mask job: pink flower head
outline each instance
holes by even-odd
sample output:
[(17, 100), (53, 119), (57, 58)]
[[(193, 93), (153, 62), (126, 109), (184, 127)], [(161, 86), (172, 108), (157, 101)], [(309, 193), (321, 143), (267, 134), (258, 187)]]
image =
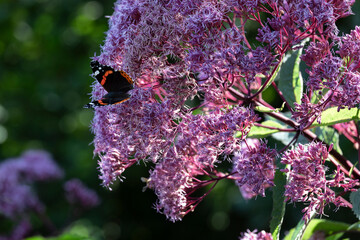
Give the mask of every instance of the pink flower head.
[(176, 154), (174, 150), (168, 152), (168, 158), (165, 157), (163, 161), (156, 165), (156, 167), (150, 174), (150, 178), (148, 183), (148, 187), (154, 190), (158, 198), (155, 207), (157, 211), (164, 214), (169, 219), (174, 222), (180, 220), (191, 210), (192, 206), (188, 202), (186, 191), (187, 188), (195, 187), (192, 178), (192, 172), (191, 170), (194, 166), (191, 161), (186, 159), (176, 158)]
[(331, 103), (336, 106), (338, 106), (338, 109), (345, 108), (349, 108), (347, 109), (353, 108), (358, 106), (360, 102), (360, 73), (358, 72), (353, 72), (349, 71), (349, 72), (344, 73), (342, 77), (342, 82), (340, 86), (334, 92), (333, 96), (331, 99)]
[(241, 237), (239, 237), (239, 240), (271, 240), (273, 239), (271, 233), (268, 233), (264, 231), (258, 232), (258, 230), (254, 230), (254, 231), (247, 230), (247, 232), (241, 234)]
[(309, 79), (307, 83), (308, 86), (315, 90), (321, 90), (325, 88), (333, 90), (338, 86), (341, 75), (340, 76), (341, 71), (340, 67), (342, 66), (342, 61), (341, 59), (337, 57), (333, 57), (329, 56), (330, 57), (324, 58), (319, 63), (314, 65), (313, 69), (309, 72), (310, 76)]
[(347, 108), (355, 108), (360, 102), (360, 75), (359, 71), (360, 67), (360, 46), (360, 27), (356, 27), (350, 34), (337, 38), (339, 47), (339, 51), (336, 52), (340, 55), (340, 57), (334, 56), (330, 53), (329, 48), (330, 47), (327, 41), (311, 43), (302, 58), (308, 65), (312, 66), (312, 68), (309, 72), (309, 79), (307, 84), (310, 89), (317, 91), (330, 90), (330, 100), (332, 106), (338, 106), (338, 109)]
[[(258, 118), (253, 112), (243, 107), (234, 107), (231, 102), (250, 104), (258, 95), (252, 95), (266, 79), (270, 80), (276, 65), (285, 53), (306, 38), (320, 34), (322, 40), (338, 34), (335, 22), (338, 18), (349, 13), (352, 1), (339, 2), (315, 0), (275, 1), (244, 1), (226, 0), (214, 1), (188, 0), (178, 1), (118, 0), (115, 4), (114, 12), (109, 21), (109, 29), (100, 55), (93, 58), (100, 63), (128, 73), (134, 80), (134, 88), (128, 93), (132, 96), (124, 103), (96, 108), (92, 126), (94, 136), (94, 154), (99, 156), (100, 178), (108, 188), (129, 167), (141, 161), (154, 163), (148, 183), (158, 196), (157, 209), (173, 221), (179, 220), (203, 199), (192, 197), (193, 191), (226, 176), (216, 170), (217, 163), (238, 151), (235, 161), (235, 168), (239, 179), (237, 183), (255, 194), (263, 195), (266, 187), (273, 185), (275, 151), (267, 148), (265, 142), (242, 149), (241, 143), (246, 137), (252, 125)], [(339, 85), (339, 76), (342, 59), (335, 57), (319, 60), (312, 51), (330, 55), (327, 51), (320, 51), (321, 46), (315, 45), (306, 53), (312, 64), (309, 86), (316, 90), (327, 88), (333, 90)], [(250, 44), (243, 25), (251, 21), (257, 22), (261, 26), (255, 38), (260, 44)], [(93, 86), (92, 99), (97, 100), (107, 93), (97, 81)], [(302, 113), (313, 106), (305, 102), (297, 111)], [(201, 175), (210, 178), (207, 182), (197, 179)], [(303, 126), (312, 120), (312, 116), (306, 116)]]
[[(195, 177), (202, 175), (209, 176), (213, 175), (211, 171), (215, 168), (219, 155), (228, 155), (239, 148), (241, 140), (245, 137), (252, 123), (257, 117), (246, 109), (242, 108), (234, 108), (227, 112), (215, 111), (206, 115), (187, 115), (178, 126), (178, 131), (174, 145), (164, 152), (164, 156), (150, 173), (150, 177), (148, 183), (148, 187), (154, 190), (158, 198), (156, 205), (156, 209), (160, 212), (165, 214), (171, 221), (181, 220), (184, 215), (193, 210), (204, 197), (192, 197), (191, 194), (198, 189), (210, 183), (206, 181), (201, 181)], [(241, 138), (235, 138), (236, 131), (241, 134)]]
[(6, 216), (6, 217), (14, 219), (24, 214), (29, 210), (40, 212), (44, 210), (44, 206), (33, 191), (30, 185), (36, 181), (46, 181), (61, 178), (63, 174), (62, 170), (57, 166), (55, 162), (47, 152), (38, 150), (30, 150), (25, 152), (18, 158), (8, 159), (0, 164), (0, 212)]
[(355, 30), (351, 30), (350, 34), (347, 34), (339, 39), (339, 50), (338, 52), (342, 58), (346, 58), (348, 57), (349, 64), (349, 68), (353, 71), (354, 71), (360, 68), (360, 26), (355, 26)]
[(307, 127), (312, 124), (316, 120), (320, 122), (321, 118), (320, 120), (322, 110), (321, 106), (318, 105), (320, 104), (312, 104), (308, 96), (304, 94), (301, 100), (301, 103), (299, 104), (295, 102), (294, 104), (295, 106), (295, 110), (292, 115), (293, 118), (297, 120), (297, 121), (300, 125), (300, 129), (303, 129)]
[(276, 151), (273, 149), (269, 149), (266, 145), (266, 141), (260, 141), (257, 139), (248, 139), (242, 143), (240, 150), (236, 152), (233, 159), (234, 169), (238, 175), (237, 177), (239, 178), (236, 182), (242, 192), (244, 197), (248, 199), (254, 196), (258, 195), (265, 196), (265, 189), (270, 186), (274, 185), (273, 181), (274, 175), (274, 160), (276, 156)]
[(301, 56), (301, 60), (303, 60), (308, 66), (312, 66), (320, 62), (322, 59), (327, 57), (328, 54), (329, 56), (330, 50), (330, 46), (328, 42), (327, 41), (323, 41), (321, 42), (311, 42), (310, 44), (305, 51), (305, 53)]
[(293, 202), (305, 202), (309, 204), (303, 211), (305, 213), (304, 218), (308, 222), (311, 213), (315, 211), (316, 213), (321, 215), (324, 214), (324, 207), (330, 203), (334, 203), (336, 207), (345, 206), (330, 188), (333, 187), (340, 187), (347, 191), (352, 189), (355, 185), (356, 181), (346, 178), (342, 172), (341, 173), (339, 165), (333, 177), (329, 177), (326, 173), (327, 168), (324, 164), (328, 157), (330, 149), (326, 149), (328, 148), (320, 142), (313, 142), (306, 145), (299, 144), (294, 150), (289, 150), (283, 154), (281, 162), (290, 166), (288, 167), (290, 168), (283, 170), (289, 174), (289, 180), (285, 188), (285, 195), (287, 199)]

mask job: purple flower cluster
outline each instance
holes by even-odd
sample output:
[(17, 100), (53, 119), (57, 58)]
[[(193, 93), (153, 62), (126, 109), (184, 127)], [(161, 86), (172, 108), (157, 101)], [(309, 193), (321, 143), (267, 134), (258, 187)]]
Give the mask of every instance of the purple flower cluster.
[[(49, 153), (41, 150), (28, 150), (19, 157), (8, 159), (0, 163), (0, 214), (5, 218), (9, 219), (14, 225), (12, 232), (6, 236), (0, 234), (0, 240), (4, 239), (19, 240), (29, 235), (33, 228), (33, 220), (36, 215), (39, 219), (49, 231), (56, 231), (50, 220), (46, 215), (46, 207), (38, 197), (37, 193), (32, 186), (35, 182), (42, 181), (47, 181), (59, 179), (63, 177), (63, 172), (52, 158)], [(80, 180), (75, 179), (68, 181), (65, 185), (66, 197), (70, 203), (82, 208), (87, 209), (95, 206), (99, 203), (99, 199), (95, 192), (85, 187)]]
[(344, 36), (336, 38), (338, 47), (337, 56), (333, 52), (326, 38), (316, 42), (311, 42), (301, 59), (312, 68), (308, 71), (310, 76), (307, 82), (308, 89), (315, 93), (319, 100), (318, 103), (311, 103), (304, 97), (301, 105), (297, 104), (293, 117), (302, 122), (312, 122), (316, 120), (322, 111), (328, 106), (337, 106), (339, 109), (346, 108), (350, 109), (358, 106), (360, 102), (360, 60), (359, 56), (360, 52), (360, 27), (356, 27), (351, 33)]
[[(339, 18), (351, 14), (350, 7), (354, 1), (298, 0), (259, 1), (233, 0), (208, 1), (170, 0), (158, 1), (142, 0), (118, 0), (109, 21), (109, 29), (100, 55), (93, 58), (102, 64), (126, 71), (134, 80), (135, 86), (130, 92), (131, 98), (124, 103), (96, 108), (92, 126), (94, 137), (94, 154), (99, 156), (100, 179), (107, 188), (122, 175), (127, 168), (140, 161), (152, 162), (154, 166), (147, 183), (148, 187), (154, 190), (158, 198), (156, 209), (172, 221), (180, 220), (204, 198), (191, 196), (196, 190), (225, 177), (234, 179), (247, 198), (264, 194), (267, 187), (273, 186), (275, 150), (268, 148), (265, 141), (244, 140), (256, 121), (260, 120), (251, 109), (261, 101), (261, 92), (271, 82), (287, 51), (298, 48), (300, 42), (307, 38), (311, 39), (301, 59), (309, 66), (308, 95), (304, 95), (301, 104), (295, 103), (295, 109), (289, 109), (296, 124), (292, 124), (293, 129), (303, 131), (319, 118), (321, 112), (329, 106), (353, 107), (360, 102), (359, 95), (359, 37), (360, 27), (336, 41), (330, 41), (339, 34), (335, 23)], [(325, 189), (337, 186), (352, 188), (353, 182), (346, 180), (338, 168), (336, 178), (332, 180), (325, 179), (323, 163), (329, 151), (320, 144), (312, 143), (306, 147), (302, 145), (284, 154), (283, 161), (291, 165), (289, 185), (287, 189), (287, 198), (293, 201), (312, 201), (306, 211), (315, 209), (322, 214), (323, 208), (322, 201), (332, 202), (341, 207), (339, 200)], [(216, 168), (221, 159), (227, 159), (233, 155), (233, 173), (227, 174), (218, 172)], [(255, 37), (257, 44), (250, 43), (244, 27), (249, 22), (256, 22), (260, 26)], [(106, 91), (96, 81), (93, 86), (92, 98), (97, 101)], [(315, 104), (312, 100), (311, 92), (323, 97)], [(339, 48), (338, 56), (332, 49), (336, 43)], [(200, 180), (197, 176), (206, 176), (208, 180)], [(265, 12), (268, 19), (262, 19)]]
[(264, 231), (258, 232), (258, 230), (253, 230), (255, 231), (246, 230), (248, 231), (243, 233), (242, 233), (240, 238), (239, 236), (239, 240), (271, 240), (273, 239), (271, 234)]
[(330, 188), (337, 187), (344, 189), (346, 191), (352, 190), (357, 181), (345, 177), (338, 166), (332, 177), (327, 175), (326, 174), (327, 167), (325, 166), (325, 162), (328, 158), (330, 149), (321, 143), (312, 142), (311, 144), (305, 145), (300, 144), (295, 149), (289, 150), (282, 155), (281, 162), (288, 165), (290, 167), (282, 171), (288, 172), (289, 176), (289, 180), (285, 188), (285, 197), (293, 202), (305, 202), (309, 204), (303, 211), (305, 213), (304, 218), (307, 222), (309, 220), (312, 213), (315, 212), (320, 215), (324, 214), (324, 207), (330, 203), (334, 203), (336, 207), (346, 206), (339, 195), (338, 197)]
[(47, 152), (35, 150), (26, 151), (20, 158), (6, 160), (0, 164), (0, 210), (2, 214), (9, 218), (14, 219), (28, 210), (42, 211), (44, 206), (33, 192), (29, 184), (33, 183), (35, 181), (46, 181), (61, 178), (63, 174), (62, 171)]
[(235, 153), (233, 160), (234, 167), (234, 171), (238, 174), (238, 178), (236, 181), (236, 183), (239, 187), (242, 194), (245, 199), (249, 199), (253, 197), (258, 195), (265, 196), (265, 189), (274, 185), (273, 180), (274, 176), (275, 166), (274, 160), (277, 154), (274, 149), (269, 149), (266, 145), (266, 141), (260, 141), (257, 139), (248, 139), (242, 143), (240, 150)]
[(239, 147), (242, 138), (235, 138), (233, 134), (237, 131), (245, 137), (250, 126), (256, 118), (248, 110), (241, 108), (234, 108), (228, 112), (216, 111), (204, 116), (202, 115), (187, 115), (177, 127), (178, 133), (172, 146), (168, 146), (169, 150), (164, 153), (164, 157), (159, 161), (151, 172), (148, 182), (148, 187), (153, 189), (159, 198), (156, 204), (156, 209), (165, 214), (171, 221), (181, 220), (182, 217), (196, 206), (203, 198), (194, 198), (189, 195), (200, 187), (204, 186), (204, 182), (194, 178), (201, 175), (211, 176), (218, 160), (218, 155), (228, 155)]
[(1, 214), (15, 222), (19, 222), (13, 231), (13, 235), (11, 239), (22, 239), (29, 231), (32, 228), (28, 219), (28, 212), (42, 213), (45, 207), (32, 190), (31, 185), (36, 181), (45, 181), (62, 178), (63, 174), (62, 170), (58, 167), (50, 155), (46, 152), (38, 150), (30, 150), (25, 152), (18, 158), (9, 159), (0, 163), (0, 210)]
[(88, 188), (78, 179), (74, 179), (67, 181), (64, 185), (65, 193), (67, 201), (72, 205), (86, 209), (94, 207), (98, 205), (100, 201), (100, 200), (98, 196), (95, 191)]
[(11, 234), (7, 236), (0, 236), (0, 240), (19, 240), (24, 239), (25, 236), (29, 234), (29, 233), (32, 229), (32, 226), (29, 220), (27, 219), (23, 219), (15, 226)]
[(304, 94), (301, 100), (301, 104), (296, 103), (295, 101), (294, 106), (295, 104), (294, 110), (295, 110), (292, 115), (293, 118), (296, 119), (299, 124), (300, 131), (301, 130), (305, 129), (308, 127), (314, 122), (317, 120), (319, 122), (321, 121), (320, 117), (321, 115), (322, 109), (323, 111), (321, 104), (313, 104), (310, 100), (308, 96)]

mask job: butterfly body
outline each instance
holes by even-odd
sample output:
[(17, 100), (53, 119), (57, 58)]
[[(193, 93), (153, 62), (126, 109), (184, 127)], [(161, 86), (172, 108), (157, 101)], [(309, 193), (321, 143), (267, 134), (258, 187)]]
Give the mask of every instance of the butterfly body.
[(96, 106), (103, 106), (113, 104), (119, 104), (131, 98), (128, 92), (133, 88), (133, 81), (130, 76), (123, 71), (122, 70), (118, 71), (114, 70), (112, 67), (103, 65), (96, 61), (92, 61), (91, 66), (94, 76), (97, 80), (108, 93), (101, 98), (100, 100), (94, 101), (86, 105), (85, 104), (85, 108), (92, 108)]

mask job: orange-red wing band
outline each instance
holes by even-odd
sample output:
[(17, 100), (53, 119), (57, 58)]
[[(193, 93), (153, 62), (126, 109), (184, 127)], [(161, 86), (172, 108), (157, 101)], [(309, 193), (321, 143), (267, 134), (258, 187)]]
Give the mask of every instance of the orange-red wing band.
[(122, 76), (126, 79), (128, 83), (133, 84), (133, 81), (129, 75), (124, 72), (124, 71), (121, 70), (119, 71)]
[(130, 99), (128, 98), (125, 99), (120, 101), (113, 104), (119, 104), (124, 102)]
[(108, 103), (104, 103), (102, 100), (98, 100), (98, 103), (101, 105), (108, 105)]
[(111, 70), (109, 70), (105, 72), (102, 78), (102, 80), (100, 84), (103, 85), (105, 84), (106, 80), (108, 75), (112, 74), (114, 72)]

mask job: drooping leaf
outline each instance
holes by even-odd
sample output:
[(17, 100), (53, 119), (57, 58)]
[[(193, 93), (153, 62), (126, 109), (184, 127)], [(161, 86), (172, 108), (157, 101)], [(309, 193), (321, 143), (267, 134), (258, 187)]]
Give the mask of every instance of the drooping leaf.
[(274, 178), (274, 182), (275, 186), (273, 189), (273, 201), (272, 218), (270, 224), (270, 231), (274, 240), (279, 238), (282, 223), (285, 212), (286, 203), (284, 194), (285, 190), (286, 179), (286, 175), (285, 173), (280, 171), (281, 170), (276, 170)]
[(288, 235), (283, 239), (285, 240), (298, 240), (303, 239), (304, 234), (307, 227), (311, 221), (311, 219), (315, 217), (317, 212), (313, 211), (310, 216), (310, 222), (306, 223), (305, 222), (303, 219), (300, 220), (295, 228), (290, 231)]
[(352, 210), (358, 219), (360, 219), (360, 190), (359, 190), (355, 192), (351, 192), (350, 196), (350, 200), (353, 206)]
[[(300, 69), (300, 61), (301, 63), (300, 57), (302, 53), (302, 47), (297, 50), (290, 52), (285, 56), (280, 70), (275, 80), (278, 82), (278, 87), (287, 101), (291, 107), (294, 107), (294, 102), (300, 103), (303, 91), (303, 78)], [(307, 40), (302, 43), (304, 45)]]
[(285, 60), (283, 59), (281, 63), (280, 62), (277, 68), (274, 72), (270, 79), (266, 85), (264, 89), (264, 90), (268, 88), (272, 83), (273, 82), (274, 82), (276, 78), (277, 80), (277, 78), (282, 66), (282, 62)]

